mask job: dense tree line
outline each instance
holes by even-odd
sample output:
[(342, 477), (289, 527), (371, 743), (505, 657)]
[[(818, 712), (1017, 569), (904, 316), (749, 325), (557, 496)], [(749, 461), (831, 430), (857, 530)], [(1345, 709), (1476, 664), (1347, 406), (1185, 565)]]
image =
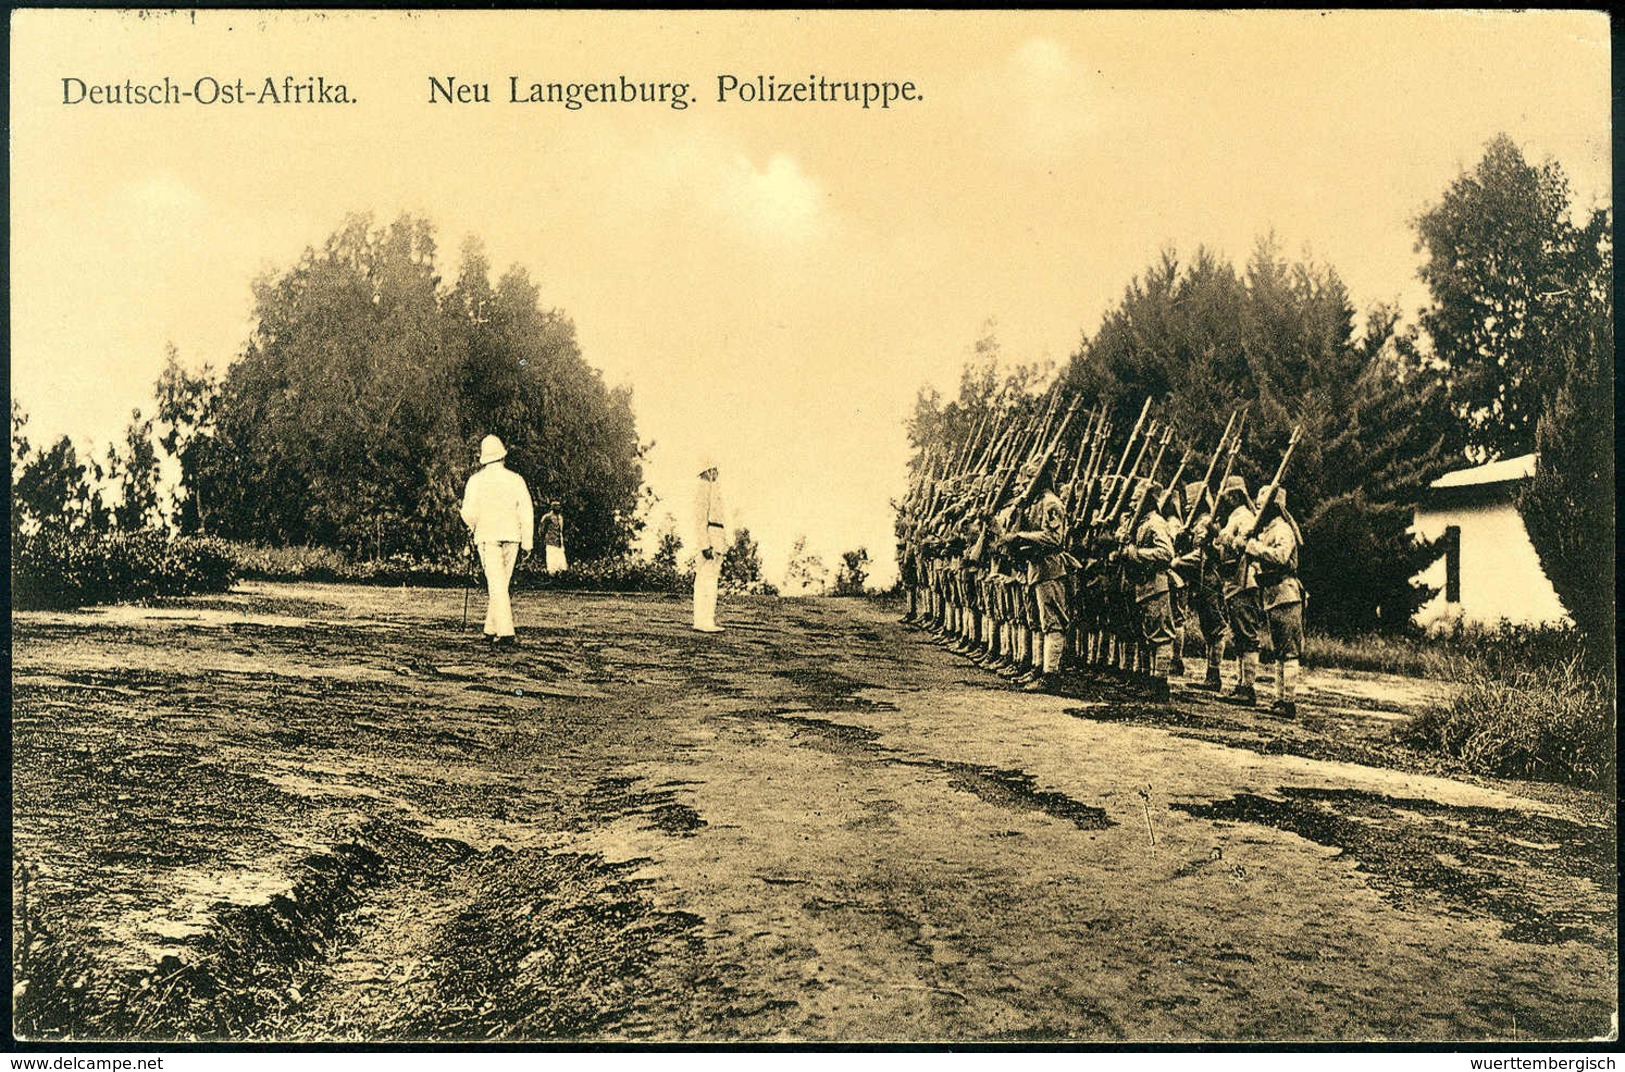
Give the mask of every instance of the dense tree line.
[[(1242, 269), (1205, 248), (1184, 259), (1170, 249), (1131, 282), (1061, 371), (1066, 391), (1085, 405), (1106, 402), (1119, 429), (1127, 428), (1148, 395), (1175, 425), (1182, 445), (1210, 451), (1233, 410), (1247, 408), (1239, 470), (1254, 489), (1271, 475), (1295, 424), (1304, 431), (1285, 483), (1307, 544), (1300, 572), (1309, 591), (1308, 621), (1332, 632), (1401, 627), (1432, 593), (1410, 582), (1439, 552), (1407, 532), (1426, 483), (1459, 466), (1539, 449), (1536, 475), (1519, 500), (1528, 531), (1565, 606), (1598, 651), (1613, 650), (1613, 332), (1611, 210), (1599, 209), (1574, 222), (1567, 180), (1558, 164), (1529, 165), (1509, 138), (1492, 140), (1476, 170), (1461, 176), (1415, 220), (1424, 279), (1434, 299), (1413, 328), (1403, 328), (1399, 309), (1379, 304), (1360, 318), (1334, 267), (1287, 259), (1265, 237)], [(931, 447), (963, 442), (986, 413), (1034, 407), (1041, 371), (1028, 365), (1000, 374), (997, 344), (987, 332), (964, 370), (955, 399), (924, 388), (909, 423), (913, 476), (920, 479)]]
[(572, 555), (586, 559), (625, 552), (636, 532), (642, 456), (627, 388), (609, 388), (581, 356), (571, 321), (540, 303), (539, 288), (516, 266), (493, 283), (479, 244), (468, 243), (455, 282), (443, 286), (429, 223), (404, 217), (380, 229), (365, 217), (353, 217), (319, 249), (309, 249), (294, 268), (255, 284), (256, 327), (243, 356), (227, 370), (209, 416), (214, 435), (191, 445), (195, 524), (226, 536), (272, 543), (329, 546), (357, 555), (445, 552), (464, 539), (456, 509), (481, 436), (495, 432), (509, 448), (508, 466), (523, 474), (537, 499), (558, 498), (571, 521)]
[[(1294, 424), (1305, 430), (1287, 478), (1291, 504), (1310, 548), (1338, 548), (1336, 555), (1305, 553), (1302, 574), (1311, 593), (1309, 617), (1323, 629), (1348, 631), (1404, 622), (1429, 594), (1409, 583), (1430, 557), (1406, 532), (1420, 488), (1451, 465), (1453, 428), (1435, 375), (1417, 359), (1412, 341), (1396, 332), (1397, 314), (1386, 307), (1371, 311), (1362, 330), (1342, 282), (1332, 268), (1282, 259), (1271, 240), (1263, 240), (1243, 272), (1211, 251), (1198, 250), (1187, 264), (1169, 250), (1133, 281), (1061, 371), (1064, 391), (1087, 406), (1106, 403), (1116, 428), (1127, 430), (1147, 396), (1177, 430), (1178, 446), (1211, 453), (1233, 411), (1248, 407), (1237, 469), (1255, 489), (1272, 475)], [(996, 345), (984, 339), (962, 377), (958, 399), (947, 404), (923, 391), (910, 430), (915, 447), (959, 441), (990, 408), (1035, 406), (1036, 368), (1019, 368), (1001, 379), (995, 371)]]

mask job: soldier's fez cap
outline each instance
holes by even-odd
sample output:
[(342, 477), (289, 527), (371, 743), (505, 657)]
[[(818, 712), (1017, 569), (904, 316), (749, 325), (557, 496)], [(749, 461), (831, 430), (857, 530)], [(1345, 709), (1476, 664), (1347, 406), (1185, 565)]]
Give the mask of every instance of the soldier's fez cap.
[(481, 465), (487, 464), (500, 460), (506, 456), (507, 452), (501, 440), (496, 435), (487, 435), (481, 440), (479, 461)]

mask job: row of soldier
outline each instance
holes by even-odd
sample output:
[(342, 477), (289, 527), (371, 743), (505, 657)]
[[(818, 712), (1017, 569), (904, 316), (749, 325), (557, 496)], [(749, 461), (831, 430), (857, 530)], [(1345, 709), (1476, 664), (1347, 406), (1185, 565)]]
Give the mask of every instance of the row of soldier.
[[(1160, 474), (1174, 430), (1149, 418), (1149, 398), (1120, 452), (1109, 447), (1111, 430), (1104, 406), (1092, 413), (1068, 463), (1058, 455), (1077, 403), (1056, 422), (1057, 392), (1052, 390), (1042, 417), (999, 429), (982, 422), (952, 455), (931, 457), (900, 513), (898, 553), (910, 606), (905, 622), (928, 628), (940, 642), (1034, 691), (1056, 691), (1073, 675), (1106, 673), (1136, 681), (1159, 703), (1171, 698), (1170, 677), (1183, 677), (1186, 624), (1193, 612), (1207, 655), (1202, 687), (1244, 706), (1257, 704), (1260, 650), (1267, 634), (1276, 664), (1277, 695), (1270, 710), (1294, 718), (1306, 593), (1296, 574), (1303, 540), (1280, 481), (1300, 434), (1295, 429), (1272, 480), (1253, 497), (1235, 468), (1246, 412), (1234, 414), (1210, 456), (1204, 479), (1181, 482), (1194, 453), (1188, 449), (1169, 479)], [(1227, 643), (1237, 658), (1232, 684), (1226, 688), (1223, 658)]]

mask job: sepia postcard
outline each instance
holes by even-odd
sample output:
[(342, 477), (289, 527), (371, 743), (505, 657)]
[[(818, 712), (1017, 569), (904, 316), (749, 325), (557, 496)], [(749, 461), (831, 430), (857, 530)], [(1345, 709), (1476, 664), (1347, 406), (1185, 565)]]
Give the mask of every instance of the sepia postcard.
[(1567, 1052), (1613, 1048), (1618, 1028), (1610, 17), (1598, 11), (736, 11), (55, 9), (10, 13), (10, 173), (12, 1049), (243, 1044), (853, 1047), (1073, 1046), (1137, 1054), (1201, 1045)]

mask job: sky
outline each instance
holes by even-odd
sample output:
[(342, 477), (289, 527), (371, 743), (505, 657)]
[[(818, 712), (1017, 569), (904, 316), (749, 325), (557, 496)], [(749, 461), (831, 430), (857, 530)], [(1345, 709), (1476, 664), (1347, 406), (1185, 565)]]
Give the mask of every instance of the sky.
[[(767, 580), (779, 581), (797, 536), (832, 566), (844, 550), (867, 547), (878, 583), (895, 577), (890, 501), (905, 491), (906, 420), (923, 385), (952, 394), (973, 346), (990, 324), (1007, 361), (1064, 363), (1133, 278), (1169, 247), (1188, 255), (1201, 245), (1243, 263), (1260, 236), (1273, 232), (1283, 252), (1335, 266), (1359, 308), (1389, 301), (1412, 313), (1425, 302), (1412, 222), (1503, 131), (1532, 159), (1560, 161), (1582, 210), (1610, 202), (1609, 26), (1604, 14), (1563, 12), (239, 12), (48, 11), (11, 14), (11, 387), (36, 445), (64, 434), (103, 450), (150, 395), (170, 342), (188, 367), (229, 365), (251, 332), (251, 281), (287, 269), (355, 212), (426, 217), (434, 224), (448, 281), (465, 237), (479, 237), (495, 270), (524, 266), (550, 305), (573, 319), (584, 356), (610, 383), (631, 385), (658, 529), (668, 511), (686, 527), (698, 459), (715, 455), (731, 513), (760, 541)], [(249, 90), (319, 77), (345, 87), (352, 104), (66, 104), (78, 85), (236, 83)], [(754, 79), (914, 83), (916, 99), (889, 107), (718, 99), (720, 78)], [(617, 82), (687, 84), (686, 108), (656, 103), (511, 104), (509, 82)], [(489, 86), (489, 104), (432, 100), (430, 79)]]

